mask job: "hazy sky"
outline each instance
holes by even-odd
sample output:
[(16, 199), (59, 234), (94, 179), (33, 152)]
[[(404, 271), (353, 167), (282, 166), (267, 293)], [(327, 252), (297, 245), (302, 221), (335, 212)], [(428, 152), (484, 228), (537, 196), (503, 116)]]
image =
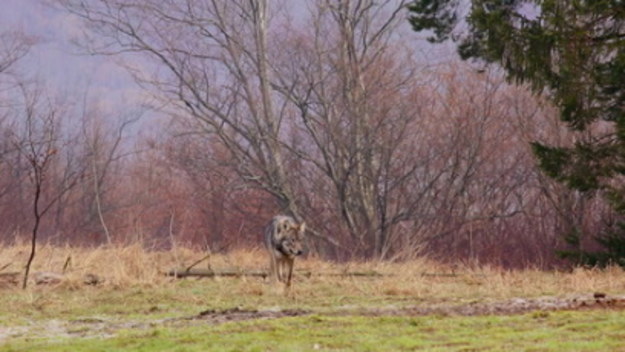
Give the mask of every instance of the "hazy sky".
[(19, 30), (39, 38), (40, 43), (36, 45), (26, 59), (21, 62), (18, 68), (22, 73), (39, 77), (52, 87), (57, 94), (66, 94), (78, 93), (80, 97), (84, 92), (88, 92), (89, 100), (101, 100), (104, 106), (120, 99), (129, 100), (138, 93), (138, 89), (124, 70), (115, 64), (114, 58), (106, 57), (98, 57), (80, 54), (80, 50), (71, 43), (71, 38), (79, 33), (81, 29), (76, 19), (63, 12), (46, 5), (44, 0), (0, 0), (0, 31)]
[[(81, 97), (86, 91), (90, 101), (100, 100), (103, 107), (119, 105), (120, 101), (130, 104), (136, 103), (141, 95), (140, 90), (132, 80), (127, 72), (115, 63), (116, 58), (81, 54), (80, 49), (71, 43), (71, 38), (80, 34), (82, 30), (79, 20), (62, 11), (46, 5), (46, 0), (0, 0), (0, 31), (19, 30), (39, 38), (40, 42), (32, 51), (26, 59), (20, 62), (19, 69), (27, 74), (39, 77), (49, 85), (56, 94), (65, 94), (71, 97)], [(444, 58), (450, 51), (440, 47), (423, 47), (424, 40), (418, 40), (424, 35), (413, 33), (408, 36), (415, 44), (415, 51), (429, 63), (446, 60)]]

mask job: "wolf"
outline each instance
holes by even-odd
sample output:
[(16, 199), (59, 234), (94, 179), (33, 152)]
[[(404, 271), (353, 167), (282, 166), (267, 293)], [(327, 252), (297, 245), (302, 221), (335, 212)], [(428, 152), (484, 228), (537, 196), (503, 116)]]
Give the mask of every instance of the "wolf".
[(291, 280), (294, 262), (295, 257), (303, 254), (304, 246), (304, 235), (306, 230), (306, 226), (304, 222), (298, 224), (292, 217), (283, 215), (276, 215), (269, 223), (264, 230), (265, 245), (269, 253), (270, 261), (270, 274), (273, 279), (279, 282), (284, 282), (288, 289), (291, 285)]

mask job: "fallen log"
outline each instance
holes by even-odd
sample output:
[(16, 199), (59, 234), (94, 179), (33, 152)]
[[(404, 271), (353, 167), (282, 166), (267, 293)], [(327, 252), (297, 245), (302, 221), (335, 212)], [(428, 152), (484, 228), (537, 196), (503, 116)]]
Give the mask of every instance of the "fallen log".
[(167, 276), (172, 276), (177, 278), (192, 277), (260, 277), (264, 278), (268, 276), (267, 272), (258, 270), (245, 270), (227, 269), (221, 270), (199, 269), (173, 269), (166, 273)]
[(393, 274), (384, 274), (374, 271), (348, 271), (350, 272), (326, 273), (318, 273), (318, 275), (323, 276), (330, 276), (351, 277), (376, 277), (389, 276), (393, 276)]
[(5, 273), (0, 273), (0, 288), (5, 288), (17, 285), (19, 281), (19, 277), (21, 273), (17, 272), (3, 272)]
[[(61, 273), (42, 271), (38, 272), (33, 272), (31, 280), (32, 279), (36, 285), (56, 285), (68, 280), (67, 276)], [(19, 278), (24, 273), (18, 272), (0, 272), (0, 288), (5, 288), (17, 285)], [(86, 285), (90, 285), (94, 286), (103, 283), (104, 279), (92, 273), (87, 273), (82, 278), (82, 283)]]
[[(167, 272), (166, 275), (178, 278), (193, 277), (207, 277), (211, 278), (216, 277), (260, 277), (265, 278), (269, 275), (268, 272), (260, 270), (223, 269), (218, 270), (206, 269), (194, 269), (174, 269)], [(374, 277), (391, 276), (372, 271), (365, 271), (363, 272), (322, 272), (314, 273), (315, 275), (320, 276), (356, 277)], [(310, 277), (314, 274), (311, 271), (300, 271), (296, 270), (294, 274), (298, 276)]]
[(62, 282), (66, 279), (64, 275), (59, 273), (51, 272), (34, 272), (33, 275), (33, 279), (36, 285), (54, 285), (58, 284)]

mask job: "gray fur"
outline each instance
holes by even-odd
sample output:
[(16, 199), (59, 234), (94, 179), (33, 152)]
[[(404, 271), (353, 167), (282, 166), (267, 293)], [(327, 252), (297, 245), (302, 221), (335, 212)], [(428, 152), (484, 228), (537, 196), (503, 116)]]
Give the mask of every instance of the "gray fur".
[(264, 233), (265, 244), (270, 256), (270, 274), (274, 280), (285, 282), (286, 288), (290, 287), (294, 261), (295, 257), (303, 254), (304, 244), (305, 223), (297, 224), (292, 217), (277, 214), (265, 228)]

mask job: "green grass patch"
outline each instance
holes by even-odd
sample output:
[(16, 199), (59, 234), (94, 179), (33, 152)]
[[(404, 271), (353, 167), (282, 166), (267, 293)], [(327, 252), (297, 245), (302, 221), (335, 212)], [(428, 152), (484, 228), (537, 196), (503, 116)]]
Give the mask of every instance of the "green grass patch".
[(0, 351), (75, 351), (79, 352), (96, 351), (361, 351), (613, 351), (622, 348), (625, 337), (625, 314), (619, 311), (592, 310), (588, 311), (569, 311), (507, 316), (477, 316), (473, 317), (443, 316), (400, 317), (394, 316), (334, 316), (316, 315), (266, 320), (257, 320), (215, 325), (202, 324), (184, 327), (157, 326), (141, 329), (128, 329), (111, 338), (93, 338), (27, 339), (15, 340), (1, 347)]

